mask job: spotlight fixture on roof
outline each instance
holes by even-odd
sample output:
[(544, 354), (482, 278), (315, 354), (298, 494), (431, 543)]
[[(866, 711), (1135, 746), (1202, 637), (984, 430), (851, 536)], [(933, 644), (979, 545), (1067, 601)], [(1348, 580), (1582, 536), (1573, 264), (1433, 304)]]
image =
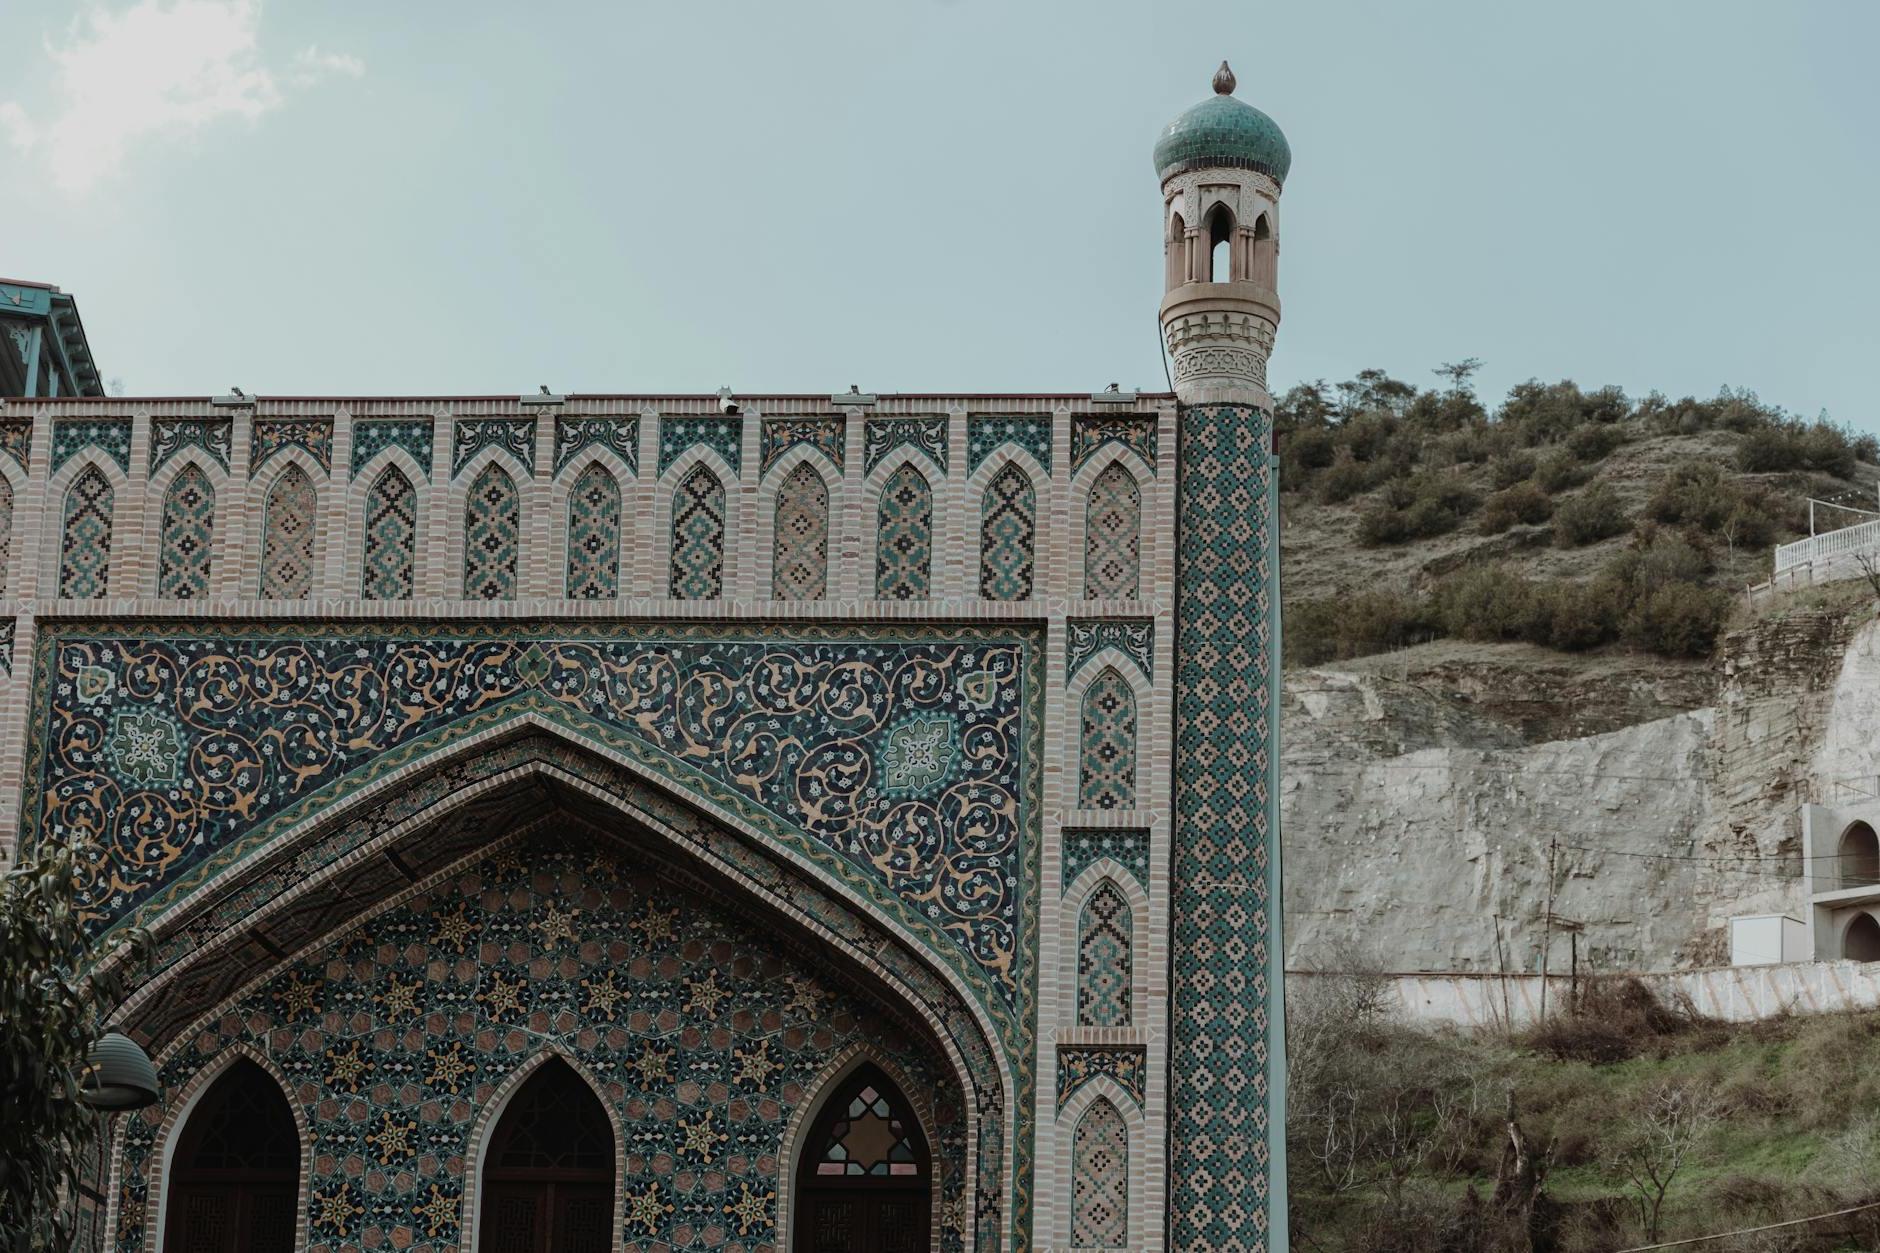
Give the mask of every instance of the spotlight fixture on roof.
[(143, 1108), (159, 1101), (161, 1089), (153, 1064), (145, 1050), (121, 1032), (108, 1032), (90, 1046), (85, 1067), (81, 1075), (78, 1100), (96, 1109), (113, 1111)]

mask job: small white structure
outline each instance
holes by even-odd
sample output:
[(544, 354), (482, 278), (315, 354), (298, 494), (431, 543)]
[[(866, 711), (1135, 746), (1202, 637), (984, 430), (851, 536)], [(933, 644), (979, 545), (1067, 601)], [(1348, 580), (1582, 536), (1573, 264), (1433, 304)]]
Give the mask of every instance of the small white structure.
[(1802, 806), (1804, 872), (1810, 903), (1809, 927), (1812, 953), (1817, 960), (1846, 959), (1863, 962), (1880, 961), (1880, 835), (1880, 797), (1863, 797), (1857, 804), (1828, 806), (1811, 804)]
[(1731, 921), (1731, 965), (1735, 967), (1782, 964), (1809, 961), (1815, 956), (1808, 927), (1802, 920), (1788, 915), (1770, 914), (1734, 917)]

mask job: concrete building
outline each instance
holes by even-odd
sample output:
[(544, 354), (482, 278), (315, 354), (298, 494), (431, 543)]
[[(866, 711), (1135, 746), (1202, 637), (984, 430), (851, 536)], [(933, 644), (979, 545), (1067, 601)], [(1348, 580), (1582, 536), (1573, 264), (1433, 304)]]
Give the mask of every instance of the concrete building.
[(92, 852), (82, 900), (98, 927), (149, 926), (156, 954), (113, 1020), (157, 1060), (164, 1101), (111, 1126), (106, 1244), (121, 1249), (1245, 1249), (1286, 1248), (1276, 818), (1277, 551), (1265, 368), (1277, 323), (1278, 200), (1291, 155), (1272, 120), (1236, 99), (1224, 65), (1212, 97), (1175, 120), (1155, 148), (1168, 291), (1160, 309), (1175, 393), (571, 395), (117, 400), (45, 396), (0, 412), (6, 586), (0, 590), (0, 849), (78, 840)]

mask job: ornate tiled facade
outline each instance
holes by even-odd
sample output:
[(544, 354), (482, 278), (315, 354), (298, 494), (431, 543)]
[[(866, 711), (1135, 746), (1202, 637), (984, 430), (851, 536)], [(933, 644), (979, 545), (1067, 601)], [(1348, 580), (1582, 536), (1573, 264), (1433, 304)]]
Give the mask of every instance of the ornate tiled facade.
[(129, 472), (132, 434), (132, 421), (120, 419), (60, 419), (52, 424), (51, 472), (55, 473), (71, 459), (89, 449), (101, 453), (115, 463), (121, 471)]
[(299, 465), (290, 465), (270, 484), (262, 516), (263, 534), (259, 594), (265, 599), (300, 599), (311, 595), (316, 559), (316, 538), (318, 523), (318, 495), (314, 483)]
[(805, 461), (792, 470), (782, 483), (776, 501), (773, 529), (772, 596), (781, 600), (819, 600), (825, 596), (827, 583), (829, 508), (827, 487), (813, 465)]
[(1079, 746), (1079, 806), (1088, 809), (1131, 809), (1135, 800), (1137, 747), (1137, 711), (1133, 688), (1115, 668), (1105, 668), (1087, 687), (1083, 696)]
[(59, 567), (59, 596), (76, 599), (101, 597), (108, 594), (116, 492), (102, 471), (95, 465), (86, 467), (68, 489), (64, 504)]
[(676, 600), (706, 600), (718, 598), (722, 592), (726, 530), (726, 499), (723, 485), (709, 469), (700, 464), (675, 489), (672, 507), (669, 593)]
[(301, 448), (325, 474), (332, 472), (333, 423), (331, 419), (307, 418), (257, 418), (252, 423), (252, 444), (249, 473), (256, 476), (277, 452), (290, 448)]
[(33, 425), (30, 420), (0, 418), (0, 453), (10, 457), (23, 472), (31, 468), (31, 452)]
[(1048, 474), (1051, 468), (1053, 420), (1048, 416), (976, 416), (968, 419), (968, 473), (974, 472), (998, 448), (1008, 443), (1027, 452)]
[(356, 476), (386, 449), (395, 448), (402, 450), (413, 460), (422, 475), (429, 477), (431, 471), (434, 430), (434, 424), (430, 417), (407, 417), (357, 418), (352, 424), (352, 452), (350, 472)]
[(701, 446), (711, 450), (721, 457), (734, 475), (741, 471), (742, 419), (738, 417), (671, 417), (660, 421), (658, 473), (663, 475), (690, 449)]
[(0, 476), (0, 596), (7, 596), (13, 551), (14, 503), (14, 492), (10, 481)]
[(464, 419), (454, 423), (454, 447), (452, 461), (452, 478), (457, 477), (485, 448), (497, 448), (512, 457), (526, 472), (533, 473), (535, 460), (535, 420), (530, 418), (498, 418), (494, 419)]
[(368, 600), (394, 600), (411, 598), (414, 587), (417, 533), (417, 495), (411, 480), (395, 466), (388, 466), (378, 475), (366, 499), (362, 593)]
[(1092, 485), (1085, 511), (1084, 594), (1089, 599), (1137, 599), (1140, 593), (1141, 494), (1133, 475), (1119, 462), (1102, 471)]
[(885, 600), (925, 599), (929, 594), (931, 578), (933, 510), (932, 491), (925, 477), (911, 463), (898, 469), (884, 486), (878, 509), (875, 597)]
[(599, 600), (613, 599), (619, 593), (621, 495), (619, 485), (604, 463), (596, 462), (583, 471), (572, 487), (568, 500), (566, 594), (570, 599)]
[(165, 496), (160, 533), (159, 596), (189, 601), (205, 597), (210, 590), (215, 516), (215, 492), (206, 475), (194, 464), (185, 466), (173, 479)]
[(192, 447), (201, 449), (225, 471), (229, 468), (232, 444), (232, 420), (227, 418), (175, 419), (154, 422), (150, 450), (150, 469), (154, 472), (179, 452)]
[(483, 469), (471, 486), (465, 502), (463, 577), (464, 594), (467, 599), (502, 600), (515, 598), (520, 557), (521, 503), (516, 481), (499, 466), (492, 462)]
[(1113, 884), (1105, 881), (1092, 892), (1083, 906), (1078, 928), (1077, 995), (1077, 1021), (1080, 1026), (1125, 1027), (1131, 1024), (1133, 924), (1128, 901)]
[(605, 449), (621, 459), (629, 473), (638, 473), (639, 417), (612, 418), (601, 417), (561, 416), (556, 419), (555, 436), (555, 470), (557, 474), (570, 465), (583, 453), (591, 449)]
[(1112, 861), (1121, 867), (1146, 890), (1151, 882), (1150, 852), (1151, 838), (1148, 830), (1112, 829), (1079, 830), (1067, 828), (1062, 835), (1063, 888), (1067, 890), (1082, 875), (1083, 871), (1100, 860)]
[(1128, 1129), (1119, 1111), (1107, 1100), (1098, 1099), (1079, 1119), (1074, 1133), (1072, 1246), (1089, 1249), (1113, 1249), (1128, 1246), (1129, 1146)]
[(846, 422), (841, 416), (795, 419), (764, 419), (761, 429), (760, 460), (762, 470), (767, 473), (785, 453), (798, 446), (809, 446), (824, 456), (839, 474), (846, 466)]
[(949, 434), (945, 418), (872, 418), (866, 420), (864, 426), (864, 470), (871, 471), (890, 453), (903, 446), (915, 448), (928, 457), (943, 474), (948, 468)]
[(981, 503), (980, 546), (980, 595), (987, 600), (1001, 601), (1029, 599), (1032, 593), (1036, 513), (1036, 495), (1028, 477), (1016, 464), (1009, 464), (989, 483)]

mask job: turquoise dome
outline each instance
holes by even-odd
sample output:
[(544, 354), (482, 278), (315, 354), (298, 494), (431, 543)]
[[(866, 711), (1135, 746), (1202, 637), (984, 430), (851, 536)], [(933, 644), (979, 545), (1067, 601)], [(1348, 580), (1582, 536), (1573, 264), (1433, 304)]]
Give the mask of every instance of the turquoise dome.
[(1183, 112), (1165, 129), (1154, 148), (1154, 162), (1159, 178), (1164, 179), (1182, 171), (1210, 166), (1254, 169), (1283, 185), (1291, 160), (1290, 146), (1278, 125), (1263, 112), (1231, 96), (1235, 79), (1224, 63), (1214, 80), (1216, 95)]

